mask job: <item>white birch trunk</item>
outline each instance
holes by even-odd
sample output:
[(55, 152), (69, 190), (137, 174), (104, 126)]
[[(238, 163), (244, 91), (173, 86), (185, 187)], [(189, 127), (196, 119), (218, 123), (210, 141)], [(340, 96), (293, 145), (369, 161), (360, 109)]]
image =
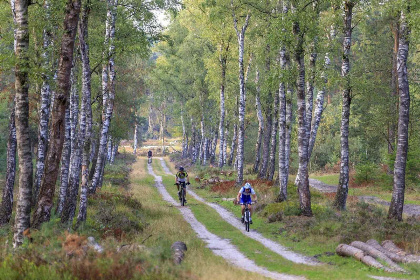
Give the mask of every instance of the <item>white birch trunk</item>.
[[(38, 138), (37, 157), (34, 186), (35, 192), (35, 201), (36, 201), (38, 194), (41, 181), (44, 170), (45, 155), (47, 147), (48, 139), (48, 125), (49, 121), (51, 97), (50, 80), (50, 76), (47, 72), (50, 66), (51, 58), (50, 59), (51, 53), (49, 49), (52, 41), (50, 28), (43, 30), (43, 52), (42, 56), (43, 60), (43, 70), (42, 77), (43, 83), (41, 89), (41, 98), (39, 112)], [(44, 8), (46, 11), (46, 20), (48, 21), (50, 17), (50, 12), (49, 1), (47, 0), (44, 3)]]
[(85, 121), (86, 125), (85, 128), (82, 161), (81, 180), (82, 180), (78, 215), (76, 226), (85, 221), (87, 214), (87, 196), (89, 180), (89, 170), (91, 142), (92, 128), (92, 118), (91, 95), (91, 73), (89, 57), (89, 46), (87, 42), (88, 38), (88, 19), (90, 11), (90, 4), (86, 2), (79, 25), (79, 37), (82, 66), (82, 104), (81, 109), (82, 113), (81, 124)]
[(244, 65), (243, 61), (244, 57), (244, 47), (245, 32), (247, 28), (250, 17), (249, 12), (246, 17), (245, 22), (241, 29), (239, 31), (237, 24), (237, 17), (236, 17), (233, 5), (233, 0), (231, 2), (233, 19), (238, 41), (238, 49), (239, 79), (239, 106), (238, 110), (239, 114), (238, 125), (238, 137), (237, 160), (237, 175), (236, 184), (241, 185), (243, 181), (244, 157), (244, 145), (245, 129), (244, 125), (245, 119), (246, 95), (245, 79), (244, 74)]
[[(101, 136), (100, 138), (98, 156), (95, 171), (89, 191), (89, 192), (94, 193), (102, 180), (103, 170), (105, 163), (106, 144), (107, 144), (109, 128), (112, 116), (115, 94), (115, 77), (114, 60), (113, 56), (114, 50), (115, 25), (118, 0), (108, 0), (106, 25), (105, 44), (109, 39), (108, 63), (103, 66), (102, 77), (102, 88), (104, 99), (103, 103), (104, 103), (105, 114), (103, 114), (103, 123), (101, 131)], [(109, 76), (109, 83), (108, 80), (108, 74)]]
[(61, 216), (62, 211), (64, 206), (68, 184), (71, 149), (71, 136), (70, 113), (70, 109), (68, 108), (65, 113), (65, 137), (62, 154), (61, 161), (61, 167), (60, 184), (59, 195), (57, 203), (56, 214), (57, 215)]
[[(219, 134), (220, 141), (219, 150), (219, 160), (218, 164), (219, 168), (222, 168), (226, 162), (225, 153), (225, 134), (224, 130), (225, 126), (225, 93), (226, 71), (226, 66), (227, 58), (221, 53), (219, 57), (219, 59), (221, 66), (221, 79), (222, 77), (220, 88), (220, 111)], [(223, 46), (221, 46), (220, 52), (224, 51), (223, 50)]]
[(277, 137), (279, 118), (279, 95), (277, 92), (274, 97), (274, 108), (273, 113), (274, 119), (272, 122), (271, 136), (270, 143), (270, 152), (269, 157), (267, 178), (268, 180), (272, 181), (274, 176), (275, 170), (275, 165), (277, 146)]
[(406, 14), (401, 10), (400, 25), (400, 34), (398, 52), (397, 58), (399, 101), (398, 137), (397, 144), (397, 151), (394, 166), (394, 180), (392, 197), (388, 215), (389, 218), (401, 221), (403, 212), (404, 203), (405, 181), (405, 173), (407, 157), (408, 141), (408, 135), (410, 100), (409, 86), (407, 68), (407, 63), (409, 48), (409, 40), (410, 28), (407, 23)]
[(349, 145), (348, 141), (349, 131), (350, 106), (351, 102), (351, 87), (349, 71), (350, 73), (350, 64), (349, 59), (351, 44), (352, 28), (351, 24), (352, 18), (352, 10), (354, 5), (353, 1), (345, 1), (344, 10), (344, 26), (343, 55), (341, 73), (344, 82), (342, 96), (342, 114), (340, 134), (341, 141), (341, 153), (340, 174), (339, 183), (335, 199), (335, 204), (338, 209), (344, 210), (346, 207), (346, 203), (348, 191), (349, 173)]
[(256, 173), (258, 172), (261, 159), (261, 146), (262, 136), (264, 132), (264, 120), (261, 107), (260, 94), (259, 73), (258, 67), (256, 70), (256, 76), (255, 80), (256, 88), (256, 102), (255, 107), (257, 115), (258, 123), (258, 131), (257, 140), (255, 148), (255, 159), (253, 168), (253, 172)]
[(28, 52), (29, 48), (28, 8), (29, 1), (25, 0), (17, 0), (11, 2), (12, 10), (16, 22), (15, 26), (16, 30), (15, 35), (16, 44), (15, 53), (16, 58), (15, 71), (15, 89), (16, 93), (15, 116), (17, 139), (17, 147), (19, 159), (19, 185), (18, 198), (16, 210), (13, 241), (13, 247), (16, 248), (23, 243), (23, 231), (30, 227), (30, 217), (32, 197), (32, 192), (33, 170), (30, 138), (29, 123), (29, 100), (28, 96), (29, 80), (28, 74), (30, 69)]
[(229, 130), (228, 126), (228, 122), (226, 122), (225, 133), (224, 139), (223, 152), (223, 162), (224, 160), (223, 164), (226, 165), (227, 163), (227, 152), (228, 138)]

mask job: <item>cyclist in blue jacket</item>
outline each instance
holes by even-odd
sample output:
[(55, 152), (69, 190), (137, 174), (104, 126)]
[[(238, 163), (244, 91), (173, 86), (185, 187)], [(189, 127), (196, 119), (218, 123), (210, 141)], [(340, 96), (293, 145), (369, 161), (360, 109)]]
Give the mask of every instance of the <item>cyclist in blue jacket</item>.
[(241, 220), (243, 224), (244, 222), (245, 203), (246, 204), (250, 205), (248, 207), (250, 211), (251, 216), (250, 218), (250, 222), (252, 225), (252, 208), (251, 203), (252, 205), (252, 199), (254, 199), (254, 204), (257, 200), (257, 196), (255, 191), (248, 182), (240, 189), (240, 190), (237, 196), (237, 202), (238, 200), (241, 205), (242, 211), (242, 216)]

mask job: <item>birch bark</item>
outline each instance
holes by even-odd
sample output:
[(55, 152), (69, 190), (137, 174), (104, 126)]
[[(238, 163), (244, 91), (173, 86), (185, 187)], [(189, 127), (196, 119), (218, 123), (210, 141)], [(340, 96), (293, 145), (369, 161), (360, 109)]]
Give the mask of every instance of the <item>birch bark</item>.
[(238, 52), (239, 56), (238, 60), (239, 68), (239, 106), (238, 110), (239, 114), (238, 127), (239, 132), (238, 133), (237, 163), (237, 175), (236, 184), (241, 185), (243, 181), (244, 157), (244, 145), (245, 129), (244, 125), (245, 119), (246, 92), (245, 84), (243, 56), (244, 56), (244, 42), (246, 29), (247, 29), (250, 17), (249, 11), (246, 17), (244, 24), (240, 30), (238, 28), (238, 22), (233, 5), (233, 0), (231, 0), (233, 23), (234, 21), (234, 27), (237, 35), (238, 43)]
[(354, 1), (345, 1), (344, 6), (344, 30), (343, 53), (341, 72), (344, 82), (342, 96), (342, 114), (340, 134), (341, 136), (341, 153), (340, 174), (339, 183), (335, 199), (335, 204), (338, 209), (343, 210), (346, 208), (346, 203), (348, 191), (349, 173), (349, 145), (348, 141), (349, 131), (350, 106), (351, 102), (351, 84), (349, 72), (350, 72), (350, 64), (349, 59), (351, 44), (352, 28), (351, 24), (352, 18), (352, 10), (354, 6)]
[(228, 140), (229, 130), (228, 123), (226, 120), (225, 134), (224, 138), (223, 153), (223, 162), (224, 160), (223, 164), (226, 165), (227, 163), (227, 152)]
[(64, 30), (62, 39), (60, 59), (57, 75), (57, 90), (54, 105), (52, 112), (51, 121), (50, 138), (43, 178), (41, 184), (38, 202), (34, 212), (33, 221), (34, 227), (37, 228), (44, 222), (49, 221), (53, 202), (53, 198), (55, 190), (55, 185), (57, 180), (64, 139), (64, 125), (65, 111), (68, 101), (70, 86), (70, 74), (72, 66), (74, 46), (75, 38), (81, 5), (81, 0), (68, 0), (66, 8), (66, 13), (64, 21)]
[(398, 78), (399, 100), (399, 110), (398, 131), (397, 152), (394, 167), (394, 182), (391, 203), (388, 214), (388, 218), (401, 221), (403, 212), (404, 203), (405, 181), (405, 173), (407, 157), (408, 143), (408, 133), (409, 119), (410, 99), (409, 86), (407, 70), (407, 62), (409, 47), (409, 39), (410, 29), (408, 25), (404, 11), (401, 11), (399, 33), (400, 34), (397, 60)]
[[(43, 30), (43, 52), (42, 56), (43, 60), (43, 70), (42, 77), (43, 83), (41, 89), (41, 99), (39, 111), (38, 139), (37, 158), (35, 176), (35, 193), (34, 195), (35, 197), (34, 202), (37, 198), (42, 177), (44, 171), (45, 153), (47, 149), (48, 137), (48, 127), (50, 111), (51, 94), (50, 83), (50, 76), (47, 72), (51, 61), (51, 52), (49, 49), (52, 42), (51, 31), (49, 27), (48, 27)], [(50, 4), (48, 0), (44, 1), (44, 8), (46, 11), (46, 20), (49, 21), (50, 15)]]
[(261, 159), (261, 146), (262, 136), (264, 132), (264, 119), (262, 113), (260, 97), (259, 71), (257, 67), (256, 72), (255, 82), (256, 86), (256, 102), (255, 106), (257, 114), (258, 124), (258, 132), (256, 145), (255, 152), (256, 152), (253, 170), (254, 173), (258, 173), (260, 163)]
[[(225, 94), (226, 72), (226, 67), (227, 59), (226, 55), (223, 54), (224, 48), (223, 44), (221, 44), (220, 49), (220, 53), (219, 60), (221, 68), (221, 74), (220, 97), (220, 111), (219, 134), (220, 141), (219, 150), (219, 160), (218, 164), (219, 168), (223, 167), (226, 161), (225, 156), (225, 152), (224, 154), (225, 149), (224, 144), (225, 146), (225, 134), (224, 130), (225, 124), (224, 125), (225, 119)], [(226, 52), (228, 50), (229, 46), (228, 44)]]
[(16, 94), (15, 115), (17, 142), (17, 147), (19, 159), (19, 190), (16, 210), (13, 243), (14, 249), (23, 243), (23, 231), (30, 227), (30, 217), (32, 197), (33, 168), (30, 138), (29, 121), (29, 100), (28, 96), (29, 80), (28, 76), (30, 67), (28, 54), (29, 46), (28, 9), (29, 1), (25, 0), (17, 0), (11, 3), (16, 22), (15, 28), (16, 28), (15, 38), (16, 42), (15, 54), (16, 58), (15, 71), (15, 90)]
[[(106, 148), (108, 137), (109, 128), (112, 116), (115, 94), (115, 74), (113, 53), (115, 48), (114, 44), (115, 32), (116, 10), (118, 0), (108, 0), (107, 5), (107, 17), (106, 24), (105, 45), (109, 42), (108, 59), (107, 63), (103, 65), (102, 78), (102, 90), (104, 98), (103, 126), (102, 124), (101, 134), (98, 151), (98, 155), (96, 164), (95, 171), (89, 191), (91, 193), (95, 193), (97, 187), (101, 185), (100, 182), (102, 179), (103, 172), (102, 171), (104, 167), (106, 158), (104, 156), (106, 152)], [(109, 82), (108, 79), (108, 74), (109, 76)]]
[(274, 176), (275, 170), (275, 165), (277, 146), (277, 137), (279, 118), (279, 95), (277, 92), (274, 96), (274, 108), (273, 113), (274, 121), (272, 121), (271, 135), (270, 142), (270, 152), (269, 156), (268, 169), (266, 177), (268, 180), (272, 181)]
[(84, 136), (84, 141), (83, 148), (81, 177), (82, 179), (79, 208), (76, 227), (86, 220), (87, 212), (87, 196), (89, 180), (89, 174), (90, 152), (91, 146), (92, 124), (91, 90), (91, 73), (89, 57), (89, 46), (87, 42), (88, 38), (88, 22), (90, 11), (90, 1), (87, 2), (83, 10), (81, 19), (79, 23), (79, 37), (82, 66), (82, 115), (85, 114), (86, 121), (86, 126)]
[(13, 194), (16, 172), (16, 159), (17, 141), (16, 137), (15, 114), (15, 101), (12, 104), (11, 112), (9, 120), (9, 133), (7, 147), (7, 157), (6, 183), (3, 190), (2, 197), (2, 202), (0, 206), (0, 226), (9, 223), (12, 214), (13, 202)]
[(69, 170), (70, 163), (71, 147), (71, 136), (70, 113), (70, 108), (67, 108), (65, 112), (65, 137), (62, 154), (61, 161), (61, 167), (60, 184), (59, 195), (56, 210), (56, 214), (61, 216), (66, 196), (68, 186)]
[(301, 211), (304, 216), (312, 216), (311, 203), (311, 197), (309, 189), (308, 168), (308, 140), (306, 130), (307, 129), (306, 122), (305, 86), (305, 76), (304, 53), (303, 45), (304, 35), (300, 29), (299, 22), (294, 22), (293, 31), (296, 37), (297, 43), (295, 53), (295, 59), (298, 66), (297, 94), (298, 116), (298, 143), (299, 165), (298, 173), (295, 184), (297, 185), (298, 189)]
[[(286, 121), (286, 103), (285, 77), (283, 73), (279, 85), (279, 179), (280, 189), (278, 199), (279, 202), (287, 200), (287, 185), (286, 162), (286, 136), (287, 132)], [(282, 73), (286, 70), (286, 51), (283, 47), (280, 52), (280, 65)]]

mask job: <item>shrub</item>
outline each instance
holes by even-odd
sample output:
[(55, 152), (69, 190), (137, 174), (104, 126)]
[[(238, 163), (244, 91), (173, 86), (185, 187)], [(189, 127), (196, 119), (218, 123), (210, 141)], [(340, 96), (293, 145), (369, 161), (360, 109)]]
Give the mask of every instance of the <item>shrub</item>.
[(372, 182), (378, 178), (379, 172), (377, 165), (373, 163), (363, 163), (365, 164), (360, 164), (356, 166), (356, 171), (354, 179), (356, 184), (368, 183)]

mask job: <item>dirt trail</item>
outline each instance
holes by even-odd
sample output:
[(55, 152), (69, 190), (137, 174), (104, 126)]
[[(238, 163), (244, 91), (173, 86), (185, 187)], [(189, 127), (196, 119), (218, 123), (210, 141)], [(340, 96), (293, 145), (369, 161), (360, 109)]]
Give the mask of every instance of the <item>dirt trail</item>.
[[(197, 234), (199, 238), (203, 240), (207, 243), (207, 247), (212, 250), (214, 254), (222, 257), (230, 263), (245, 270), (258, 273), (267, 277), (274, 279), (282, 279), (289, 280), (305, 279), (304, 277), (294, 276), (270, 271), (262, 267), (258, 266), (244, 255), (233, 245), (229, 241), (211, 233), (197, 220), (190, 209), (186, 207), (178, 207), (184, 218), (191, 226)], [(155, 179), (157, 189), (162, 196), (164, 200), (175, 206), (180, 206), (180, 204), (172, 198), (172, 197), (167, 191), (162, 182), (162, 177), (155, 174), (151, 165), (148, 165), (148, 171)], [(168, 168), (164, 171), (170, 173)]]
[[(278, 243), (266, 238), (259, 233), (255, 231), (246, 232), (243, 225), (232, 213), (221, 206), (217, 204), (208, 202), (203, 199), (190, 189), (189, 188), (188, 194), (192, 196), (197, 200), (206, 204), (217, 211), (220, 216), (226, 221), (233, 226), (241, 231), (245, 235), (257, 241), (270, 250), (283, 257), (295, 263), (303, 264), (308, 265), (319, 265), (319, 262), (311, 258), (291, 251), (284, 247)], [(162, 167), (166, 174), (172, 174), (166, 164), (164, 160), (160, 157)]]
[[(329, 185), (315, 179), (309, 179), (309, 183), (311, 187), (316, 189), (321, 192), (326, 193), (335, 193), (337, 189), (337, 186)], [(373, 204), (377, 204), (389, 207), (391, 203), (387, 201), (374, 196), (358, 196), (359, 200), (364, 202)], [(420, 205), (409, 204), (405, 204), (404, 207), (403, 211), (405, 215), (417, 217), (420, 216)]]

